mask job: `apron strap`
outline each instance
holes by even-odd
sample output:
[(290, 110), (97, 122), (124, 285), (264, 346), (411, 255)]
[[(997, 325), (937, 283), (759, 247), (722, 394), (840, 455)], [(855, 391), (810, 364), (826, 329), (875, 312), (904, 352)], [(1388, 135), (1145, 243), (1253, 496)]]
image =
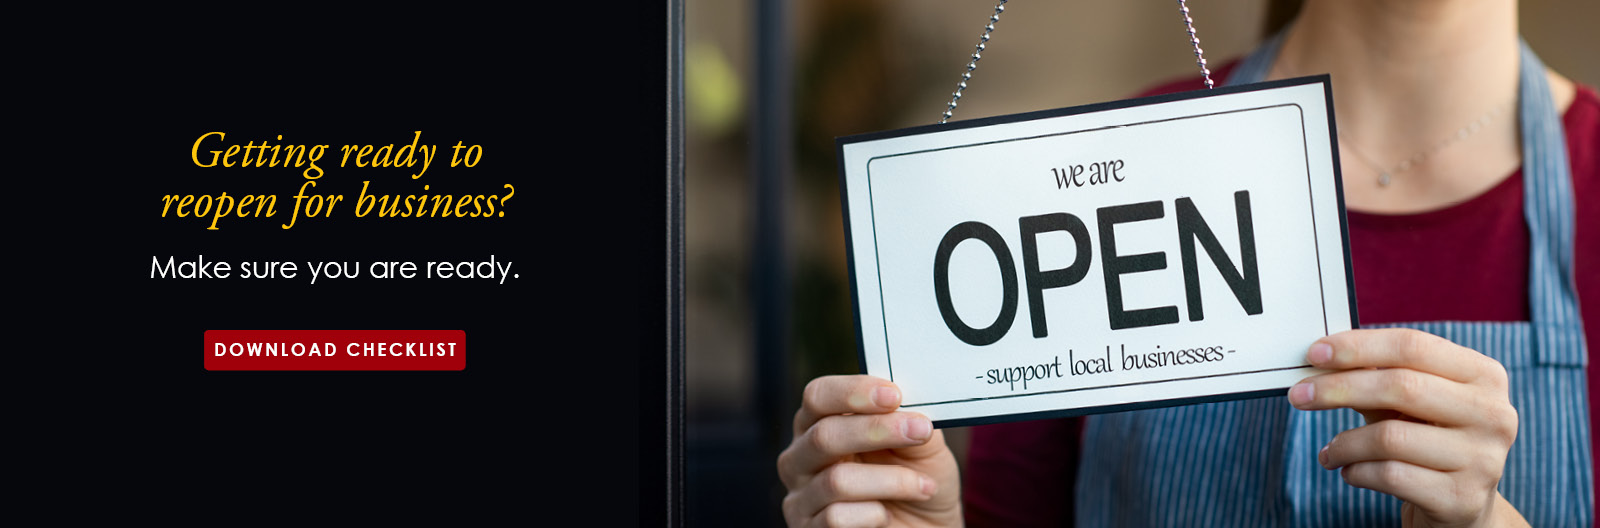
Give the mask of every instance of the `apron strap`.
[(1277, 56), (1287, 31), (1285, 30), (1277, 33), (1262, 43), (1250, 54), (1241, 60), (1230, 74), (1224, 84), (1226, 86), (1233, 86), (1260, 82), (1264, 80)]
[(1535, 357), (1540, 363), (1582, 366), (1586, 364), (1586, 350), (1578, 309), (1573, 261), (1574, 221), (1570, 168), (1561, 118), (1551, 97), (1544, 66), (1524, 40), (1521, 45), (1519, 85), (1519, 106), (1524, 182), (1524, 212), (1530, 235), (1529, 297), (1534, 335)]

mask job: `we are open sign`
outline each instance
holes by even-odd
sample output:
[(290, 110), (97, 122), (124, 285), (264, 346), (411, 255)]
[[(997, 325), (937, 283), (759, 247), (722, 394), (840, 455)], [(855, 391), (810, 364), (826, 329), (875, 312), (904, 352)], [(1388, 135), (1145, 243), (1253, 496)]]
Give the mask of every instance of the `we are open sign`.
[(838, 140), (852, 288), (863, 371), (896, 382), (904, 393), (904, 409), (925, 413), (940, 427), (1134, 409), (1281, 394), (1287, 387), (1315, 372), (1303, 358), (1313, 340), (1356, 325), (1328, 78), (1321, 76), (853, 136)]

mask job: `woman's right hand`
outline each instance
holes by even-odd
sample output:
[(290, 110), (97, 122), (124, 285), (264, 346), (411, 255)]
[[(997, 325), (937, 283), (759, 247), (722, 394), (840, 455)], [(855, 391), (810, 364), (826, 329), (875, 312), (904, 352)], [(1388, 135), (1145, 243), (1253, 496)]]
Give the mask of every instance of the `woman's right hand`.
[(800, 410), (796, 413), (793, 443), (778, 457), (777, 466), (788, 493), (783, 503), (783, 513), (790, 527), (899, 526), (957, 526), (962, 523), (957, 465), (940, 432), (933, 429), (929, 419), (918, 413), (896, 411), (901, 402), (901, 391), (889, 380), (863, 375), (819, 377), (806, 385)]

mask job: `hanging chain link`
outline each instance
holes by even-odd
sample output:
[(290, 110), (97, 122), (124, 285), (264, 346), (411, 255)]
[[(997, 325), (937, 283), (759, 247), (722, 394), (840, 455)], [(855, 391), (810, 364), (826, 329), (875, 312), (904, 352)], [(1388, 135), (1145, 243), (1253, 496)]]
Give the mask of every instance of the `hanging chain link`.
[[(953, 116), (953, 112), (975, 70), (992, 32), (1008, 0), (999, 0), (982, 34), (969, 63), (949, 102), (938, 123), (944, 124)], [(1205, 86), (1209, 90), (1215, 87), (1195, 31), (1186, 0), (1177, 0), (1196, 59), (1196, 63), (1202, 74)]]
[(982, 34), (965, 72), (961, 75), (961, 79), (938, 123), (942, 124), (951, 118), (963, 91), (967, 88), (967, 82), (972, 76), (972, 72), (977, 68), (977, 63), (981, 58), (981, 54), (984, 50), (1000, 14), (1004, 11), (1007, 0), (999, 0)]
[(1199, 44), (1199, 40), (1196, 35), (1189, 9), (1186, 4), (1186, 0), (1177, 0), (1194, 52), (1199, 67), (1203, 76), (1207, 90), (1215, 88), (1206, 61), (1203, 56), (1203, 50)]

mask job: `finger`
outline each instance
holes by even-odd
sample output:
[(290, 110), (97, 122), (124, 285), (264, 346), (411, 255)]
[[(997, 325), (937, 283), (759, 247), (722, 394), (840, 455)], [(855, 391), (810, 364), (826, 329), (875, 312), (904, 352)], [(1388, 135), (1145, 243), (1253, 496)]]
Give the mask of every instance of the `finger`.
[(792, 512), (800, 517), (811, 518), (831, 503), (890, 500), (903, 501), (923, 501), (933, 497), (937, 487), (933, 479), (904, 466), (851, 463), (839, 463), (828, 467), (818, 474), (801, 490), (785, 499), (784, 507), (786, 513)]
[(1408, 417), (1398, 411), (1383, 409), (1374, 409), (1370, 410), (1357, 410), (1358, 413), (1362, 415), (1366, 424), (1373, 424), (1385, 420), (1394, 420), (1394, 419), (1415, 421), (1414, 418)]
[(794, 425), (794, 435), (798, 437), (824, 416), (851, 413), (884, 413), (894, 411), (900, 405), (901, 393), (893, 383), (876, 377), (863, 375), (827, 376), (817, 378), (808, 383), (803, 393), (802, 404), (796, 415)]
[(1379, 329), (1375, 330), (1353, 330), (1337, 333), (1318, 340), (1308, 352), (1307, 359), (1316, 367), (1333, 370), (1342, 370), (1360, 368), (1404, 368), (1431, 373), (1451, 380), (1468, 383), (1492, 380), (1504, 377), (1504, 369), (1498, 362), (1476, 351), (1455, 344), (1441, 337), (1411, 329)]
[(898, 412), (887, 414), (834, 415), (821, 419), (793, 442), (779, 457), (779, 470), (790, 490), (799, 488), (809, 481), (819, 470), (847, 455), (866, 452), (907, 447), (926, 443), (932, 436), (932, 426), (927, 417), (917, 413)]
[(834, 528), (879, 527), (888, 526), (889, 519), (887, 510), (880, 502), (847, 502), (830, 504), (815, 516), (807, 526), (823, 528)]
[(1472, 461), (1468, 438), (1462, 431), (1398, 420), (1388, 420), (1344, 431), (1331, 440), (1318, 454), (1319, 463), (1326, 469), (1333, 469), (1361, 462), (1395, 460), (1438, 471), (1455, 471), (1467, 468)]
[(1493, 416), (1484, 409), (1495, 408), (1497, 404), (1489, 390), (1461, 383), (1456, 383), (1434, 375), (1409, 369), (1364, 369), (1343, 371), (1309, 377), (1289, 389), (1288, 398), (1291, 404), (1302, 410), (1318, 410), (1349, 408), (1361, 411), (1381, 409), (1393, 410), (1430, 422), (1451, 425), (1477, 425)]
[[(1456, 496), (1458, 488), (1448, 474), (1399, 461), (1390, 460), (1353, 463), (1341, 469), (1341, 477), (1350, 485), (1389, 494), (1437, 516), (1446, 518), (1457, 517), (1474, 507), (1477, 498)], [(1487, 501), (1491, 497), (1485, 496), (1482, 500)], [(1494, 489), (1489, 487), (1488, 492), (1493, 493)], [(1461, 499), (1470, 499), (1466, 503)]]
[(953, 456), (943, 438), (943, 432), (939, 430), (934, 430), (929, 440), (919, 444), (882, 451), (865, 452), (859, 454), (860, 461), (868, 463), (875, 463), (896, 464), (904, 462), (920, 462), (932, 457), (943, 456)]

